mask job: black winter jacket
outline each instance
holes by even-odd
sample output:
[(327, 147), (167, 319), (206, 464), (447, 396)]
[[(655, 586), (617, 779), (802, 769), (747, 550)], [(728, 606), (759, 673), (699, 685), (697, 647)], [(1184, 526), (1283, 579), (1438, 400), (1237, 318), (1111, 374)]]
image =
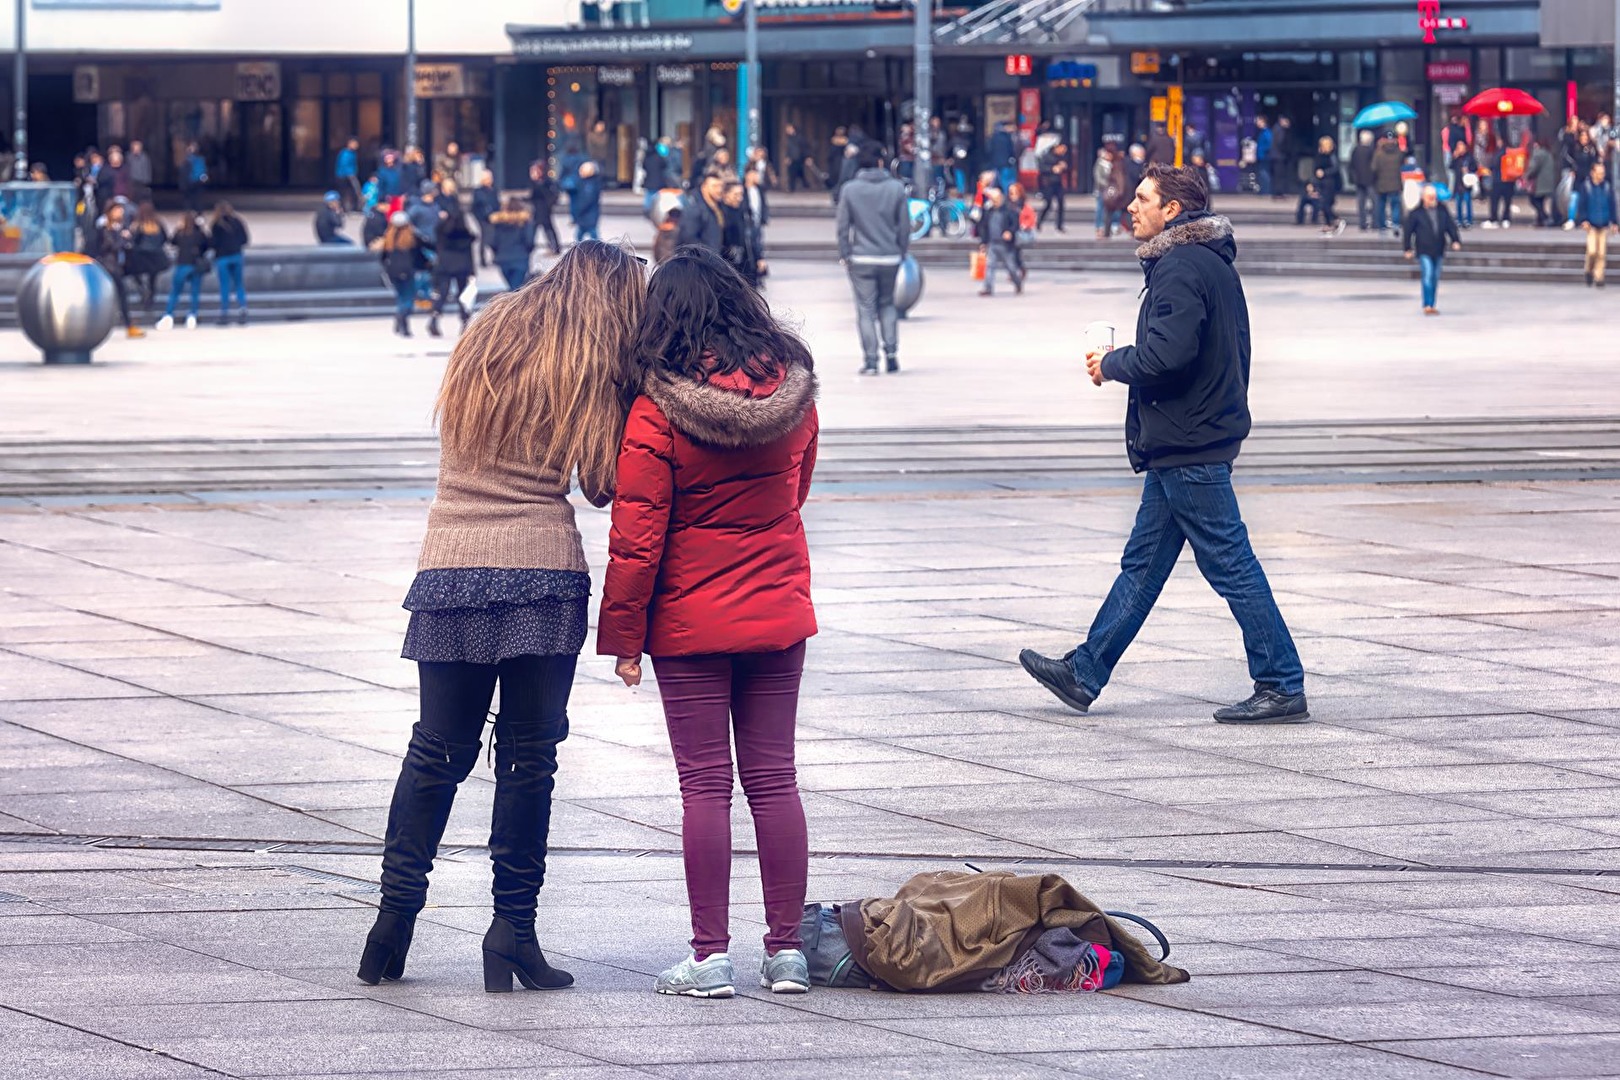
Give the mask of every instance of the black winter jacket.
[(1130, 386), (1126, 423), (1127, 451), (1134, 470), (1234, 461), (1251, 425), (1246, 395), (1250, 368), (1250, 326), (1242, 284), (1234, 266), (1236, 247), (1229, 220), (1202, 212), (1189, 215), (1136, 249), (1147, 279), (1134, 344), (1109, 351), (1102, 364), (1104, 377)]
[(223, 258), (241, 254), (243, 250), (250, 242), (250, 237), (247, 227), (239, 217), (227, 217), (222, 219), (210, 230), (210, 243), (217, 256)]
[(536, 227), (532, 216), (525, 212), (499, 211), (491, 216), (489, 223), (489, 243), (497, 266), (528, 266), (534, 249)]
[(691, 191), (685, 198), (678, 233), (678, 246), (696, 245), (704, 247), (718, 254), (724, 250), (724, 222), (720, 212), (710, 205), (699, 191)]
[(472, 276), (475, 271), (473, 254), (476, 238), (468, 223), (466, 214), (458, 208), (439, 220), (435, 233), (435, 249), (436, 253), (435, 274), (442, 277), (455, 278)]
[(1415, 251), (1418, 255), (1441, 259), (1445, 256), (1449, 243), (1460, 243), (1460, 237), (1450, 210), (1444, 202), (1438, 202), (1433, 209), (1419, 207), (1407, 213), (1403, 219), (1403, 251)]

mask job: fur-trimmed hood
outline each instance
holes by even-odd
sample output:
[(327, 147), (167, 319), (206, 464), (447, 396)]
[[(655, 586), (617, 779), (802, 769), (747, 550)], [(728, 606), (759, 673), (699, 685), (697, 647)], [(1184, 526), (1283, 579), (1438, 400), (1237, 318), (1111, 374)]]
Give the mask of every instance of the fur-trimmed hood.
[(819, 393), (815, 374), (800, 365), (790, 365), (776, 385), (730, 386), (656, 374), (648, 377), (643, 389), (647, 396), (663, 411), (673, 426), (695, 442), (730, 450), (768, 445), (792, 433), (803, 421)]
[(1229, 218), (1200, 212), (1170, 225), (1156, 236), (1142, 243), (1135, 252), (1138, 259), (1146, 262), (1167, 256), (1176, 246), (1198, 244), (1210, 246), (1230, 262), (1235, 258), (1236, 245), (1232, 238), (1233, 230)]

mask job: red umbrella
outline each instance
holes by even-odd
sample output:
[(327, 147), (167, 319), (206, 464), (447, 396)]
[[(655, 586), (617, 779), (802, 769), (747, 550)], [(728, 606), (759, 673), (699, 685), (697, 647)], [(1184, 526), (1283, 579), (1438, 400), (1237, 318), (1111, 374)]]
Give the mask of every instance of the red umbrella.
[(1507, 116), (1536, 115), (1546, 111), (1541, 102), (1527, 92), (1510, 88), (1493, 88), (1482, 92), (1471, 99), (1463, 107), (1463, 112), (1468, 115), (1488, 117)]

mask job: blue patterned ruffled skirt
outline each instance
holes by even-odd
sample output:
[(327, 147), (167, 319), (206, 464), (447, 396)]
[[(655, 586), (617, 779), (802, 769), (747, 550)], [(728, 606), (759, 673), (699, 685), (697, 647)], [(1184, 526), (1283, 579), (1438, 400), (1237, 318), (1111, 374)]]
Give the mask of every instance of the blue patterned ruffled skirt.
[(450, 568), (419, 571), (402, 605), (412, 612), (402, 651), (403, 658), (421, 662), (456, 662), (491, 664), (522, 655), (561, 656), (581, 653), (587, 634), (590, 579), (586, 572), (530, 569)]

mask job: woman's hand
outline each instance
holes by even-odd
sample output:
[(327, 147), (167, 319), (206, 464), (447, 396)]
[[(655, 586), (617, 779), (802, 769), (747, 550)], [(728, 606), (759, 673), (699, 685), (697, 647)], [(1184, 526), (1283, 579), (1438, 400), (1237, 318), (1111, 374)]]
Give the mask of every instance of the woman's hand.
[(615, 673), (624, 683), (628, 687), (634, 687), (639, 686), (641, 679), (641, 659), (639, 655), (635, 657), (621, 657), (617, 659)]

